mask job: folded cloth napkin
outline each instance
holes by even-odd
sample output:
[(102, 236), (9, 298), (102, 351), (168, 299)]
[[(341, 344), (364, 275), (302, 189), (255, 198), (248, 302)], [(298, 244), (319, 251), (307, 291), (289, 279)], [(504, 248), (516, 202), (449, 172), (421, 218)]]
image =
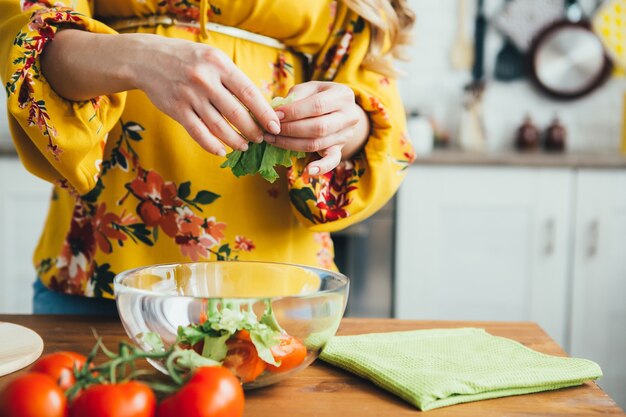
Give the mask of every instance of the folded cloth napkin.
[(323, 350), (319, 358), (332, 365), (342, 368), (371, 381), (424, 411), (461, 403), (507, 396), (524, 394), (575, 386), (602, 376), (601, 369), (596, 363), (583, 359), (550, 356), (532, 350), (512, 340), (491, 335), (482, 329), (442, 329), (332, 337)]

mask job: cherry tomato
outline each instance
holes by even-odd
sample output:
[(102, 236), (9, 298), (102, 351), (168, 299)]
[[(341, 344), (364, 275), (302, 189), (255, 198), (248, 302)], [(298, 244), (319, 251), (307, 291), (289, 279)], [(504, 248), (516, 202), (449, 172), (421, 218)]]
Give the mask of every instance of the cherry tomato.
[(267, 369), (269, 372), (276, 373), (285, 372), (294, 368), (303, 363), (307, 355), (307, 349), (299, 340), (289, 335), (286, 334), (281, 336), (281, 339), (279, 345), (272, 347), (271, 350), (273, 356), (276, 361), (280, 363), (280, 366), (267, 365)]
[(34, 372), (19, 376), (8, 384), (0, 394), (0, 414), (4, 417), (65, 417), (67, 414), (67, 401), (62, 390), (49, 375), (41, 373)]
[(157, 408), (155, 417), (176, 417), (177, 413), (175, 409), (176, 396), (178, 393), (174, 394), (161, 401)]
[(133, 381), (119, 384), (111, 384), (93, 385), (82, 391), (72, 404), (70, 410), (70, 417), (153, 417), (156, 407), (156, 398), (149, 386), (139, 382)]
[(229, 371), (223, 367), (203, 367), (196, 370), (190, 379), (177, 393), (163, 401), (158, 407), (156, 417), (242, 417), (244, 408), (244, 394), (239, 380)]
[(247, 331), (243, 330), (234, 335), (236, 336), (227, 341), (228, 353), (222, 365), (240, 378), (241, 382), (245, 383), (254, 381), (266, 368), (266, 363), (259, 357), (255, 346), (250, 340), (250, 336)]
[(36, 362), (36, 364), (31, 368), (31, 372), (38, 372), (46, 374), (53, 378), (60, 387), (64, 391), (71, 387), (75, 382), (74, 372), (74, 365), (77, 369), (81, 369), (84, 365), (87, 358), (80, 354), (73, 352), (63, 352), (65, 351), (49, 354), (44, 356)]

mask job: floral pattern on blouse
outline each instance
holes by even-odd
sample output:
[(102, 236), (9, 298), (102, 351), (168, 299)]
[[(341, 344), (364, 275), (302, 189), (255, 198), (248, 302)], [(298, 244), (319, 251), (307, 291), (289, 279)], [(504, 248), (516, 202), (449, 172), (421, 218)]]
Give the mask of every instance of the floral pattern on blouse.
[[(139, 123), (131, 121), (122, 124), (121, 135), (111, 152), (111, 158), (102, 162), (102, 175), (93, 191), (83, 196), (77, 196), (71, 225), (60, 255), (56, 260), (46, 259), (44, 265), (54, 264), (59, 272), (51, 279), (51, 289), (70, 294), (101, 297), (104, 293), (112, 295), (112, 281), (115, 275), (109, 264), (98, 265), (94, 258), (97, 251), (108, 254), (130, 244), (153, 246), (161, 233), (175, 242), (179, 247), (181, 255), (193, 261), (213, 259), (220, 260), (238, 260), (240, 252), (252, 252), (256, 247), (254, 242), (244, 236), (236, 236), (233, 246), (223, 241), (226, 223), (217, 221), (215, 217), (204, 217), (195, 213), (217, 200), (221, 196), (203, 189), (194, 194), (190, 180), (177, 185), (171, 181), (165, 181), (159, 173), (141, 167), (139, 157), (132, 144), (142, 140), (145, 129)], [(136, 178), (124, 186), (128, 190), (119, 200), (117, 205), (123, 205), (131, 197), (136, 200), (136, 215), (123, 211), (121, 215), (108, 211), (106, 203), (98, 203), (98, 196), (106, 190), (102, 178), (112, 169), (136, 172)]]

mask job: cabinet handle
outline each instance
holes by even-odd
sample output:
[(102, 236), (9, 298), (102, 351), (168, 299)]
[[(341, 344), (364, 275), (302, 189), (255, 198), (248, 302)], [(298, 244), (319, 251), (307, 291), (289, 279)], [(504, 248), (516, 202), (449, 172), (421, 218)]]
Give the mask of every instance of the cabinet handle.
[(547, 257), (553, 255), (555, 249), (556, 229), (555, 220), (553, 218), (546, 220), (545, 229), (546, 235), (545, 242), (544, 253)]
[(587, 250), (587, 254), (590, 259), (596, 256), (598, 252), (599, 240), (599, 221), (596, 219), (591, 222), (589, 228), (588, 243)]

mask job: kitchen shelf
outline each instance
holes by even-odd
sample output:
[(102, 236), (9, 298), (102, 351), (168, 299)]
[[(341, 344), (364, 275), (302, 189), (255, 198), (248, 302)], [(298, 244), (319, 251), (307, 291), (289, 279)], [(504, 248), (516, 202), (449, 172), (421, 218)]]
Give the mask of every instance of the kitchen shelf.
[(570, 152), (554, 154), (542, 153), (527, 153), (508, 151), (485, 153), (474, 153), (457, 150), (435, 150), (432, 154), (424, 156), (418, 156), (414, 165), (486, 166), (525, 167), (560, 168), (582, 168), (605, 169), (626, 169), (626, 157), (616, 152)]
[[(415, 165), (450, 166), (487, 166), (520, 167), (567, 168), (610, 169), (626, 169), (626, 155), (622, 155), (616, 152), (573, 152), (560, 154), (534, 153), (525, 153), (508, 151), (485, 153), (474, 153), (457, 150), (436, 150), (429, 155), (418, 156), (414, 163)], [(14, 147), (10, 146), (0, 146), (0, 157), (17, 157)]]

